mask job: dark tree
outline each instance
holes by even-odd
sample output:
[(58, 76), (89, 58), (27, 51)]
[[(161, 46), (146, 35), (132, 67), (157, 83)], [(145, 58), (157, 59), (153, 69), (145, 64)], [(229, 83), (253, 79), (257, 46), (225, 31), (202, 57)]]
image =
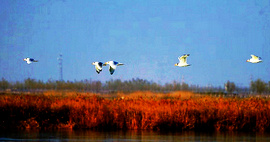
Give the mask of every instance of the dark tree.
[(9, 89), (7, 88), (11, 85), (10, 84), (6, 79), (2, 78), (2, 80), (0, 82), (0, 88), (4, 90), (7, 89)]
[(227, 83), (225, 85), (225, 91), (226, 91), (231, 94), (232, 93), (235, 91), (236, 87), (235, 83), (233, 82), (227, 81)]
[(260, 94), (266, 91), (267, 89), (267, 84), (260, 79), (257, 79), (254, 83), (252, 80), (251, 85), (251, 87), (250, 87), (253, 92), (256, 92)]

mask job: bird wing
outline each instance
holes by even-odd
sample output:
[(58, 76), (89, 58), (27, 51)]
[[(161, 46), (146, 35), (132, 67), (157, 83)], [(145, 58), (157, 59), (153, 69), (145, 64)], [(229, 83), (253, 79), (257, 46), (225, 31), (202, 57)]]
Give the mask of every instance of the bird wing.
[(102, 67), (103, 63), (101, 62), (96, 62), (95, 65), (96, 72), (99, 74), (102, 70)]
[(103, 65), (103, 63), (102, 62), (98, 62), (98, 65), (101, 69)]
[(178, 57), (179, 61), (182, 63), (186, 63), (187, 62), (187, 58), (189, 55), (190, 54), (185, 54), (180, 57)]
[(259, 58), (258, 56), (252, 55), (251, 56), (252, 58), (256, 60), (260, 59)]
[(39, 61), (32, 58), (30, 58), (29, 61), (33, 62), (37, 62)]
[(100, 70), (101, 69), (97, 64), (95, 67), (96, 70)]
[(116, 69), (111, 66), (109, 66), (109, 69), (111, 76), (114, 72), (115, 70)]
[(96, 71), (98, 74), (103, 70), (101, 70), (96, 67)]
[(37, 62), (39, 61), (32, 58), (28, 59), (32, 62)]

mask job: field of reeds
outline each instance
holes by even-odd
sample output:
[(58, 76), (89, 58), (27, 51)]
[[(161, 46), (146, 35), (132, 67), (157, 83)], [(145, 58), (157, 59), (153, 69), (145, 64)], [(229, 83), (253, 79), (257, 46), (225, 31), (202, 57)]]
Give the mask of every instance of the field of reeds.
[(263, 132), (270, 131), (270, 99), (259, 97), (239, 98), (233, 97), (229, 98), (208, 96), (209, 95), (194, 94), (191, 92), (172, 92), (168, 93), (138, 92), (127, 94), (120, 93), (108, 94), (100, 94), (57, 91), (46, 91), (48, 92), (30, 93), (0, 93), (0, 130), (11, 129), (97, 129), (101, 130), (132, 129), (162, 130), (179, 131), (185, 130), (208, 131), (261, 131)]

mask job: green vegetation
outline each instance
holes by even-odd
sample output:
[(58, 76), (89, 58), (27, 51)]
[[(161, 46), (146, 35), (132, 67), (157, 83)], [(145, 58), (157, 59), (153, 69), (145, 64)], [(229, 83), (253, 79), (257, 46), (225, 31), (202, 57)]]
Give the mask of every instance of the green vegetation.
[(226, 92), (229, 94), (241, 93), (248, 94), (246, 93), (261, 94), (270, 94), (270, 81), (267, 83), (259, 79), (252, 81), (249, 88), (241, 88), (238, 86), (236, 86), (234, 82), (228, 81), (222, 86), (216, 87), (210, 86), (202, 87), (195, 85), (191, 85), (174, 81), (171, 83), (167, 83), (163, 85), (155, 82), (137, 78), (138, 79), (133, 79), (125, 81), (121, 81), (120, 79), (106, 81), (104, 84), (100, 81), (88, 80), (87, 79), (79, 81), (61, 81), (49, 80), (45, 82), (38, 80), (28, 78), (22, 82), (17, 81), (15, 82), (9, 82), (5, 79), (0, 80), (0, 90), (4, 91), (8, 90), (15, 91), (28, 91), (35, 90), (33, 91), (56, 90), (68, 90), (75, 91), (98, 92), (96, 93), (105, 92), (115, 92), (119, 91), (124, 92), (145, 91), (162, 92), (178, 91), (183, 90), (187, 90), (200, 93), (206, 93), (210, 94), (215, 93), (222, 93)]
[(270, 82), (269, 80), (268, 84), (264, 82), (260, 79), (259, 79), (255, 81), (252, 81), (251, 84), (251, 88), (252, 92), (256, 92), (260, 94), (264, 93), (265, 92), (269, 92), (270, 90), (269, 85), (270, 87)]
[(227, 81), (227, 83), (225, 85), (225, 90), (229, 93), (233, 93), (235, 91), (236, 87), (235, 83), (233, 82)]
[(3, 77), (0, 83), (0, 90), (4, 90), (8, 89), (21, 91), (36, 90), (63, 90), (82, 91), (101, 92), (103, 91), (108, 92), (120, 91), (124, 92), (143, 91), (156, 91), (160, 92), (165, 91), (186, 90), (190, 90), (194, 86), (189, 86), (188, 84), (184, 83), (174, 82), (171, 84), (168, 83), (164, 85), (161, 85), (152, 81), (144, 80), (139, 78), (126, 81), (121, 81), (120, 79), (114, 80), (110, 80), (103, 83), (100, 81), (87, 80), (87, 79), (79, 81), (59, 81), (49, 80), (46, 82), (40, 81), (42, 80), (37, 80), (28, 78), (22, 82), (18, 82), (18, 81), (14, 83), (6, 81)]

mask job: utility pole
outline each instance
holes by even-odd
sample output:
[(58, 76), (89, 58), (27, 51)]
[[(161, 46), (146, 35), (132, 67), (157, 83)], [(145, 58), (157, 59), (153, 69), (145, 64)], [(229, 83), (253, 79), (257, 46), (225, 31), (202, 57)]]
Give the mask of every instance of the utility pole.
[(253, 79), (253, 75), (251, 73), (250, 78), (250, 80), (249, 93), (253, 94), (251, 93), (253, 93), (252, 90), (252, 85)]
[(253, 80), (253, 75), (251, 73), (250, 78), (250, 84)]
[(181, 81), (181, 85), (183, 85), (183, 83), (185, 83), (184, 79), (184, 75), (182, 75)]
[(63, 81), (63, 71), (62, 62), (63, 60), (62, 55), (60, 52), (58, 59), (57, 57), (59, 68), (59, 81)]

